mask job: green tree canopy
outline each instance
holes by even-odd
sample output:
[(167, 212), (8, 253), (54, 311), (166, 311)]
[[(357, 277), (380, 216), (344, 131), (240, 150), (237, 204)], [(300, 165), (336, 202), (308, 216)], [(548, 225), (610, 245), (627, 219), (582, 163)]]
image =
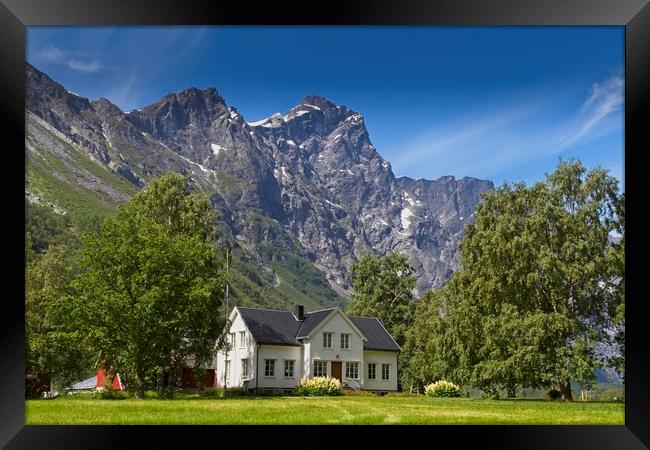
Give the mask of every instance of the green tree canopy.
[(52, 244), (42, 254), (33, 256), (26, 266), (25, 292), (26, 336), (26, 370), (28, 385), (28, 395), (31, 395), (30, 386), (33, 382), (50, 380), (53, 384), (65, 386), (80, 377), (87, 376), (92, 369), (88, 364), (95, 356), (87, 346), (75, 345), (80, 336), (79, 330), (75, 329), (71, 317), (71, 297), (74, 293), (69, 285), (76, 272), (73, 262), (70, 249), (62, 244)]
[[(611, 233), (624, 234), (624, 211), (623, 196), (618, 194), (617, 180), (602, 169), (587, 170), (579, 161), (560, 162), (555, 171), (547, 175), (546, 180), (529, 187), (522, 183), (503, 186), (485, 195), (475, 212), (476, 223), (467, 225), (461, 246), (462, 270), (457, 272), (439, 295), (444, 306), (423, 306), (409, 341), (415, 354), (424, 353), (414, 359), (413, 372), (425, 374), (421, 366), (431, 345), (444, 341), (450, 346), (444, 359), (462, 381), (483, 387), (498, 385), (513, 393), (515, 386), (558, 385), (566, 398), (571, 398), (569, 379), (588, 381), (599, 361), (596, 355), (597, 345), (607, 339), (606, 330), (614, 326), (623, 304), (624, 271), (622, 242), (612, 242)], [(429, 321), (439, 327), (442, 331), (431, 332), (431, 326), (423, 325)], [(437, 314), (436, 308), (446, 310), (446, 315)]]
[(354, 264), (352, 271), (353, 294), (347, 309), (348, 315), (378, 317), (399, 345), (404, 344), (405, 334), (412, 321), (415, 305), (412, 293), (416, 284), (413, 268), (408, 264), (406, 256), (399, 253), (391, 253), (382, 258), (375, 255), (366, 255)]
[(121, 207), (116, 217), (105, 220), (97, 234), (86, 237), (81, 264), (87, 269), (75, 282), (81, 294), (77, 300), (80, 322), (88, 340), (101, 352), (104, 362), (113, 366), (135, 385), (136, 396), (141, 397), (147, 382), (157, 374), (168, 374), (167, 384), (173, 383), (173, 375), (187, 357), (191, 357), (198, 366), (212, 359), (215, 343), (224, 324), (221, 304), (224, 280), (221, 259), (216, 248), (215, 214), (207, 198), (199, 194), (191, 193), (186, 179), (180, 174), (167, 174), (150, 181), (146, 189), (138, 193), (126, 204)]

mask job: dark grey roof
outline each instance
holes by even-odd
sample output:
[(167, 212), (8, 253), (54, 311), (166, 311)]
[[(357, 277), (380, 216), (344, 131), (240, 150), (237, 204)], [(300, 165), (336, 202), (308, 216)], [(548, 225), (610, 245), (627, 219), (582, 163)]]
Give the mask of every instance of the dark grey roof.
[[(335, 308), (332, 308), (306, 313), (304, 321), (300, 321), (289, 311), (262, 309), (243, 307), (237, 307), (244, 321), (255, 341), (259, 344), (289, 345), (298, 346), (303, 344), (296, 338), (306, 336), (318, 326), (324, 319), (328, 317)], [(371, 350), (381, 350), (400, 351), (399, 347), (377, 318), (348, 316), (352, 322), (367, 339), (364, 343), (364, 349)]]
[(299, 330), (297, 336), (302, 337), (306, 336), (320, 324), (324, 319), (330, 315), (335, 308), (326, 309), (307, 313), (306, 312), (305, 317)]
[(237, 307), (245, 323), (255, 340), (259, 344), (293, 345), (296, 346), (303, 345), (296, 338), (298, 330), (301, 324), (292, 313), (288, 311), (261, 309), (242, 307)]
[(383, 350), (400, 351), (400, 348), (378, 319), (377, 318), (348, 316), (349, 318), (368, 340), (364, 342), (364, 349), (369, 350)]

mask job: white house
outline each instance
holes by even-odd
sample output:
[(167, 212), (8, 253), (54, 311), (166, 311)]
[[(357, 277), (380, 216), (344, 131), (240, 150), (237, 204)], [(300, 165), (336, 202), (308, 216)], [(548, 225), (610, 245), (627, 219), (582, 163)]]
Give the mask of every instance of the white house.
[(348, 316), (337, 307), (305, 313), (302, 305), (297, 305), (295, 312), (243, 307), (235, 307), (230, 315), (230, 351), (219, 351), (216, 358), (217, 387), (241, 387), (247, 389), (279, 393), (292, 391), (301, 379), (316, 376), (328, 376), (336, 378), (351, 388), (382, 392), (397, 391), (397, 366), (400, 347), (377, 318)]

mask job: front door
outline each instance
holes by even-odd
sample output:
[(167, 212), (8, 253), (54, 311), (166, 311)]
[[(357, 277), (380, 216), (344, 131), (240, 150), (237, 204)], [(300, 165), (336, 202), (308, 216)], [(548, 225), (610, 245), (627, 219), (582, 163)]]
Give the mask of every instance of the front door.
[(342, 381), (342, 362), (333, 362), (335, 361), (331, 362), (331, 376), (332, 378), (336, 378), (340, 381)]

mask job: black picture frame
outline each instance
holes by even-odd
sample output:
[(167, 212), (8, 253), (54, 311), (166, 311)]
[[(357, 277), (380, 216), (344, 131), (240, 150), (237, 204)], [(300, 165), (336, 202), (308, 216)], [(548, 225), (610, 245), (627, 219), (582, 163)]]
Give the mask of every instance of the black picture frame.
[[(0, 445), (9, 448), (95, 448), (134, 447), (144, 436), (147, 448), (177, 442), (182, 445), (201, 437), (216, 445), (226, 445), (223, 430), (216, 426), (25, 426), (24, 388), (24, 282), (24, 230), (18, 225), (24, 210), (24, 165), (20, 149), (24, 149), (25, 55), (26, 27), (36, 25), (215, 25), (223, 24), (282, 25), (603, 25), (625, 26), (625, 191), (628, 205), (626, 259), (628, 301), (627, 307), (625, 426), (441, 426), (291, 427), (291, 434), (278, 437), (285, 427), (259, 433), (256, 426), (231, 427), (237, 440), (229, 445), (251, 445), (252, 439), (264, 442), (270, 438), (279, 445), (326, 445), (329, 439), (345, 431), (346, 438), (360, 436), (373, 445), (395, 435), (400, 442), (413, 445), (438, 446), (450, 438), (454, 446), (470, 443), (491, 448), (546, 448), (633, 449), (650, 447), (650, 387), (646, 377), (650, 376), (650, 329), (642, 309), (646, 299), (640, 292), (643, 266), (640, 262), (645, 232), (641, 229), (643, 204), (642, 158), (649, 148), (650, 91), (650, 7), (647, 0), (459, 0), (429, 1), (350, 0), (262, 2), (254, 4), (233, 0), (175, 2), (171, 0), (0, 0), (0, 113), (5, 130), (2, 140), (4, 168), (2, 182), (6, 229), (12, 237), (5, 237), (5, 261), (16, 275), (7, 273), (0, 319), (1, 364)], [(346, 441), (335, 438), (340, 446)]]

